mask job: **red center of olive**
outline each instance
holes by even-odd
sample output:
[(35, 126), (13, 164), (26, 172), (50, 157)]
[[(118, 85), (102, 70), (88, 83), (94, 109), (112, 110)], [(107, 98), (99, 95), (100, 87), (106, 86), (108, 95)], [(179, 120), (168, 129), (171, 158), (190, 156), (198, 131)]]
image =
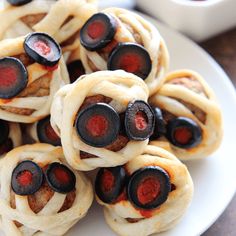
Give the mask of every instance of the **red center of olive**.
[(18, 183), (22, 186), (27, 186), (31, 184), (32, 183), (33, 175), (30, 171), (26, 170), (21, 172), (20, 172), (17, 177), (17, 179)]
[(176, 129), (174, 133), (175, 140), (179, 143), (182, 144), (188, 144), (192, 137), (192, 133), (190, 129), (186, 127), (180, 127)]
[(58, 64), (57, 64), (53, 66), (44, 66), (45, 69), (49, 71), (54, 71), (58, 69)]
[(142, 62), (139, 57), (135, 54), (131, 53), (128, 53), (122, 56), (122, 60), (120, 62), (120, 66), (118, 67), (126, 71), (131, 73), (135, 73), (135, 72), (139, 71), (142, 66)]
[(137, 112), (134, 119), (136, 128), (139, 130), (144, 130), (146, 129), (148, 124), (147, 122), (147, 118), (145, 113), (141, 111)]
[(95, 137), (99, 137), (105, 135), (107, 131), (108, 127), (108, 122), (106, 118), (104, 116), (100, 115), (95, 115), (88, 119), (88, 120), (86, 124), (86, 128), (90, 133), (91, 135)]
[(34, 47), (37, 51), (39, 53), (42, 55), (46, 55), (50, 53), (51, 52), (51, 48), (48, 46), (46, 42), (39, 40), (41, 41), (37, 41), (34, 43)]
[(12, 67), (3, 67), (1, 68), (0, 69), (0, 86), (4, 87), (8, 87), (13, 85), (11, 84), (15, 84), (17, 80), (17, 71)]
[(105, 26), (103, 22), (99, 21), (95, 21), (91, 23), (88, 27), (88, 33), (89, 37), (93, 38), (91, 39), (96, 39), (101, 37), (101, 36), (105, 34)]
[(113, 188), (115, 183), (115, 179), (112, 173), (109, 171), (105, 169), (102, 177), (102, 187), (104, 192), (109, 192)]
[(137, 189), (137, 196), (140, 203), (144, 205), (150, 203), (156, 199), (160, 192), (160, 183), (157, 179), (152, 177), (147, 177), (149, 178), (145, 178), (139, 185)]
[(59, 183), (64, 184), (68, 184), (70, 181), (70, 177), (69, 173), (67, 173), (62, 167), (59, 167), (55, 168), (53, 172), (55, 177)]
[(57, 135), (53, 129), (50, 124), (47, 124), (45, 128), (45, 133), (47, 137), (51, 140), (55, 140), (54, 141), (59, 139), (58, 135)]

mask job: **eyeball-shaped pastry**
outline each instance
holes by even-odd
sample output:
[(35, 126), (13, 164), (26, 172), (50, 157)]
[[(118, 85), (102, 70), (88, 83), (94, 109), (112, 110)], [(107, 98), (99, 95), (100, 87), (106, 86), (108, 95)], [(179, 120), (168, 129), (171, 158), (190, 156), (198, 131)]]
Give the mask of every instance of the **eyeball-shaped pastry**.
[(148, 145), (142, 155), (137, 156), (125, 165), (111, 168), (101, 168), (98, 173), (95, 182), (95, 189), (97, 202), (104, 206), (104, 213), (106, 222), (118, 235), (127, 236), (137, 235), (138, 236), (145, 236), (165, 231), (175, 226), (179, 221), (187, 209), (191, 201), (193, 193), (193, 185), (192, 180), (186, 166), (179, 161), (173, 154), (159, 147)]
[(63, 43), (66, 45), (71, 45), (79, 44), (75, 40), (77, 34), (84, 23), (91, 15), (97, 11), (96, 0), (33, 0), (4, 0), (5, 8), (0, 11), (0, 21), (2, 22), (0, 32), (0, 39), (9, 38), (13, 38), (25, 35), (33, 31), (44, 32), (54, 37), (60, 44)]
[(148, 98), (148, 89), (143, 80), (132, 74), (118, 69), (118, 71), (101, 71), (82, 76), (72, 84), (65, 86), (58, 91), (54, 98), (51, 110), (51, 124), (55, 131), (60, 136), (66, 159), (73, 168), (81, 170), (91, 170), (100, 167), (107, 167), (120, 165), (125, 163), (132, 158), (142, 153), (153, 131), (154, 125), (154, 115), (150, 106), (146, 103)]
[(85, 216), (92, 203), (93, 197), (93, 192), (91, 182), (81, 173), (73, 170), (68, 167), (65, 161), (62, 148), (46, 144), (35, 144), (33, 145), (26, 145), (15, 149), (8, 153), (0, 162), (0, 205), (1, 227), (6, 235), (63, 235), (77, 222)]
[(55, 132), (51, 125), (50, 120), (50, 116), (48, 116), (44, 118), (43, 119), (36, 122), (27, 126), (26, 128), (26, 132), (33, 142), (46, 143), (56, 146), (61, 146), (61, 142), (60, 138)]
[(80, 32), (80, 41), (81, 43), (80, 54), (82, 62), (85, 68), (86, 73), (89, 73), (100, 70), (116, 70), (121, 69), (134, 74), (143, 79), (148, 86), (151, 95), (158, 90), (162, 83), (162, 78), (168, 68), (169, 58), (167, 49), (164, 41), (156, 28), (140, 16), (127, 10), (118, 8), (108, 8), (92, 16), (88, 20), (83, 26)]
[(19, 124), (11, 122), (6, 121), (4, 120), (0, 120), (0, 158), (1, 158), (8, 152), (14, 148), (21, 145), (22, 143), (22, 137), (21, 130)]
[[(152, 96), (149, 101), (152, 106), (160, 111), (159, 119), (157, 112), (155, 116), (158, 121), (152, 138), (154, 140), (162, 139), (165, 137), (170, 143), (173, 153), (182, 160), (189, 160), (198, 159), (206, 157), (215, 151), (219, 146), (221, 142), (223, 133), (222, 115), (219, 106), (216, 101), (214, 93), (209, 86), (199, 74), (193, 71), (187, 70), (180, 70), (168, 74), (165, 78), (164, 84), (157, 93)], [(165, 126), (165, 132), (159, 132), (160, 128), (164, 124)]]
[(13, 39), (7, 39), (0, 42), (0, 118), (9, 121), (25, 123), (31, 123), (41, 119), (49, 114), (52, 99), (57, 90), (62, 86), (69, 83), (68, 73), (63, 58), (61, 58), (61, 49), (55, 40), (48, 35), (43, 33), (32, 33), (26, 36)]

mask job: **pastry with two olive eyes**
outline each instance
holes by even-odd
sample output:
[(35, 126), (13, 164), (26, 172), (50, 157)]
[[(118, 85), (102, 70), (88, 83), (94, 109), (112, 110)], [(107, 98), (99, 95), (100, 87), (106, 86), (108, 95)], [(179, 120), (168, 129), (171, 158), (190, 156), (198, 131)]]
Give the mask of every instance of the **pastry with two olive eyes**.
[(74, 169), (85, 170), (91, 170), (100, 167), (107, 167), (121, 165), (143, 152), (153, 131), (154, 125), (154, 115), (151, 107), (146, 103), (149, 95), (148, 89), (143, 80), (132, 74), (118, 69), (118, 71), (101, 71), (82, 76), (72, 84), (67, 85), (60, 89), (54, 97), (51, 109), (51, 124), (56, 133), (60, 136), (65, 155), (68, 162)]
[(64, 155), (61, 147), (56, 147), (46, 144), (36, 144), (32, 145), (27, 145), (16, 148), (7, 154), (0, 163), (0, 207), (1, 227), (6, 235), (20, 235), (25, 236), (48, 235), (63, 235), (77, 222), (85, 216), (92, 203), (93, 197), (93, 192), (91, 183), (84, 174), (73, 170), (68, 167), (65, 161)]
[(152, 140), (159, 140), (164, 138), (169, 141), (173, 153), (182, 160), (200, 159), (208, 156), (212, 153), (217, 150), (221, 142), (223, 133), (223, 126), (221, 110), (217, 102), (213, 91), (201, 76), (196, 72), (188, 70), (180, 70), (168, 74), (165, 78), (164, 83), (160, 90), (149, 99), (150, 104), (153, 106), (155, 115), (155, 124), (156, 124), (152, 138)]
[(31, 33), (29, 35), (12, 39), (7, 39), (0, 42), (0, 118), (9, 121), (25, 123), (31, 123), (43, 118), (49, 114), (52, 100), (54, 95), (60, 87), (70, 82), (69, 79), (68, 74), (64, 60), (61, 56), (61, 48), (53, 38), (46, 34), (42, 33)]
[(21, 131), (20, 126), (18, 123), (10, 122), (4, 120), (0, 120), (0, 158), (1, 158), (8, 152), (14, 148), (21, 145), (22, 143), (22, 135)]
[(158, 90), (161, 85), (163, 76), (168, 68), (169, 58), (167, 49), (164, 41), (156, 28), (150, 23), (138, 15), (125, 9), (115, 8), (109, 8), (91, 16), (83, 26), (80, 32), (80, 37), (81, 47), (79, 48), (80, 54), (80, 58), (84, 66), (86, 73), (91, 73), (99, 70), (116, 70), (121, 69), (133, 73), (141, 78), (146, 82), (151, 94)]
[(99, 204), (104, 205), (104, 215), (107, 223), (118, 235), (125, 236), (146, 236), (165, 231), (173, 227), (178, 223), (190, 204), (193, 194), (193, 185), (192, 180), (186, 166), (182, 163), (171, 153), (159, 147), (148, 145), (141, 156), (139, 155), (123, 166), (112, 167), (108, 168), (101, 168), (96, 176), (95, 185), (96, 198)]

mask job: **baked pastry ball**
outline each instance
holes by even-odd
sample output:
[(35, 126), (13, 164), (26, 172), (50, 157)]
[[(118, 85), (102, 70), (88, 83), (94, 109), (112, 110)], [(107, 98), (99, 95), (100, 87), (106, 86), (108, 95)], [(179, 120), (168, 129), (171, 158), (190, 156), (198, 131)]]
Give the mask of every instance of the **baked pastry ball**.
[(151, 95), (158, 90), (162, 83), (162, 79), (168, 67), (169, 59), (168, 52), (164, 41), (156, 28), (150, 23), (138, 15), (125, 9), (115, 8), (108, 8), (94, 15), (85, 23), (80, 32), (80, 39), (81, 43), (80, 54), (82, 62), (85, 68), (86, 73), (89, 73), (100, 70), (114, 70), (121, 69), (135, 74), (144, 80), (148, 87)]
[(118, 235), (125, 236), (146, 236), (165, 231), (173, 227), (178, 223), (190, 204), (193, 194), (193, 183), (186, 166), (182, 163), (171, 153), (159, 147), (148, 145), (142, 155), (137, 156), (125, 165), (111, 168), (101, 168), (96, 177), (95, 184), (96, 198), (99, 204), (104, 205), (104, 215), (107, 223)]
[(4, 120), (0, 120), (0, 158), (2, 158), (7, 152), (11, 150), (15, 147), (20, 146), (22, 143), (22, 135), (20, 127), (18, 123), (9, 122)]
[(223, 133), (222, 115), (219, 106), (216, 101), (214, 93), (212, 90), (202, 77), (202, 76), (193, 71), (187, 70), (179, 70), (169, 73), (165, 78), (164, 83), (160, 90), (149, 99), (150, 104), (154, 107), (156, 125), (152, 139), (155, 140), (166, 138), (170, 143), (172, 151), (176, 156), (182, 160), (189, 160), (198, 159), (206, 157), (215, 151), (219, 146), (221, 142)]
[(118, 69), (118, 71), (101, 71), (82, 76), (72, 84), (65, 86), (58, 91), (54, 97), (51, 109), (51, 124), (53, 128), (60, 137), (65, 156), (68, 162), (74, 169), (84, 170), (91, 170), (100, 167), (118, 166), (125, 163), (132, 158), (142, 153), (148, 142), (148, 139), (153, 132), (154, 124), (154, 115), (151, 107), (147, 104), (148, 94), (148, 89), (143, 80), (132, 74)]
[(0, 163), (0, 193), (1, 191), (0, 204), (1, 228), (6, 235), (63, 235), (77, 222), (85, 216), (93, 200), (93, 192), (91, 183), (83, 173), (68, 168), (64, 158), (63, 152), (61, 148), (46, 144), (36, 144), (32, 145), (27, 145), (14, 149), (5, 156)]
[[(0, 39), (8, 38), (12, 38), (25, 35), (33, 31), (44, 32), (54, 37), (60, 44), (64, 43), (67, 45), (74, 43), (74, 39), (72, 43), (71, 37), (75, 35), (80, 29), (86, 20), (93, 14), (97, 11), (96, 0), (24, 0), (5, 0), (5, 8), (0, 11), (0, 20), (1, 24), (0, 35)], [(66, 42), (66, 41), (70, 39), (70, 42)]]
[(69, 76), (63, 58), (61, 58), (61, 51), (60, 47), (55, 40), (48, 35), (43, 33), (32, 33), (25, 36), (12, 39), (7, 39), (0, 42), (0, 118), (9, 121), (25, 123), (31, 123), (41, 119), (46, 116), (49, 115), (52, 99), (57, 90), (62, 86), (69, 83)]
[(61, 142), (60, 138), (56, 133), (52, 127), (50, 121), (50, 116), (48, 116), (32, 124), (27, 125), (26, 130), (27, 135), (30, 137), (33, 142), (42, 143), (47, 143), (56, 146), (61, 146)]

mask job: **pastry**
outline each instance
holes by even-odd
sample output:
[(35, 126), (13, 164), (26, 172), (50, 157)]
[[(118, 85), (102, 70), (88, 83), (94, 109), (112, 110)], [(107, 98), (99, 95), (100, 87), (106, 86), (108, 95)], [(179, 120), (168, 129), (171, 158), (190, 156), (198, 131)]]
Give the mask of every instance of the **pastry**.
[(63, 58), (61, 58), (61, 49), (54, 39), (48, 35), (43, 33), (31, 33), (29, 35), (12, 39), (7, 39), (0, 42), (0, 118), (9, 121), (25, 123), (31, 123), (41, 119), (49, 114), (53, 96), (58, 89), (69, 82), (68, 73)]
[(80, 56), (86, 72), (89, 73), (100, 70), (111, 70), (122, 69), (128, 72), (131, 72), (142, 78), (146, 83), (150, 91), (150, 95), (157, 91), (161, 85), (163, 76), (168, 68), (169, 58), (167, 49), (164, 41), (156, 28), (150, 23), (138, 15), (125, 9), (115, 8), (108, 8), (94, 15), (85, 23), (80, 32), (80, 43), (81, 41)]
[[(62, 47), (65, 61), (70, 60), (75, 57), (79, 48), (79, 31), (88, 18), (92, 15), (97, 12), (97, 0), (30, 0), (8, 0), (6, 6), (0, 13), (0, 21), (2, 22), (0, 32), (0, 39), (7, 38), (13, 38), (25, 35), (33, 31), (44, 32), (52, 36)], [(21, 2), (21, 5), (16, 3)], [(5, 20), (6, 16), (8, 20)]]
[(20, 146), (22, 143), (22, 136), (20, 127), (18, 123), (8, 122), (9, 121), (0, 120), (0, 134), (1, 132), (0, 141), (0, 158), (1, 158), (9, 151), (15, 147)]
[(186, 166), (179, 161), (173, 154), (159, 147), (148, 145), (142, 155), (137, 156), (125, 165), (111, 168), (101, 168), (96, 177), (95, 184), (96, 198), (99, 204), (104, 205), (104, 215), (107, 223), (118, 235), (125, 236), (146, 236), (168, 230), (177, 224), (187, 209), (191, 201), (193, 193), (193, 185), (192, 180)]
[(51, 124), (56, 133), (60, 136), (66, 159), (73, 168), (81, 170), (91, 170), (100, 167), (117, 166), (125, 163), (132, 158), (142, 153), (154, 128), (154, 116), (151, 108), (146, 102), (148, 98), (148, 89), (143, 80), (132, 74), (118, 69), (118, 71), (101, 71), (82, 76), (72, 84), (66, 85), (57, 92), (53, 100), (51, 111)]
[(59, 146), (61, 145), (61, 141), (60, 139), (53, 129), (50, 123), (50, 116), (48, 116), (43, 119), (27, 126), (26, 131), (28, 135), (32, 140), (34, 142), (47, 143), (55, 146)]
[(81, 173), (68, 168), (64, 158), (62, 148), (56, 147), (46, 144), (35, 144), (33, 145), (26, 145), (15, 149), (8, 153), (0, 163), (0, 178), (1, 184), (0, 193), (0, 205), (1, 227), (6, 235), (20, 235), (25, 236), (32, 235), (63, 235), (77, 222), (85, 216), (93, 200), (93, 195), (92, 186), (89, 180)]
[(154, 131), (153, 140), (163, 139), (165, 136), (170, 143), (172, 151), (176, 156), (182, 160), (189, 160), (198, 159), (206, 157), (215, 151), (221, 143), (223, 131), (222, 116), (219, 106), (216, 101), (213, 91), (199, 74), (190, 70), (179, 70), (168, 74), (165, 78), (164, 83), (160, 90), (149, 99), (150, 104), (156, 109), (155, 113), (157, 130)]

